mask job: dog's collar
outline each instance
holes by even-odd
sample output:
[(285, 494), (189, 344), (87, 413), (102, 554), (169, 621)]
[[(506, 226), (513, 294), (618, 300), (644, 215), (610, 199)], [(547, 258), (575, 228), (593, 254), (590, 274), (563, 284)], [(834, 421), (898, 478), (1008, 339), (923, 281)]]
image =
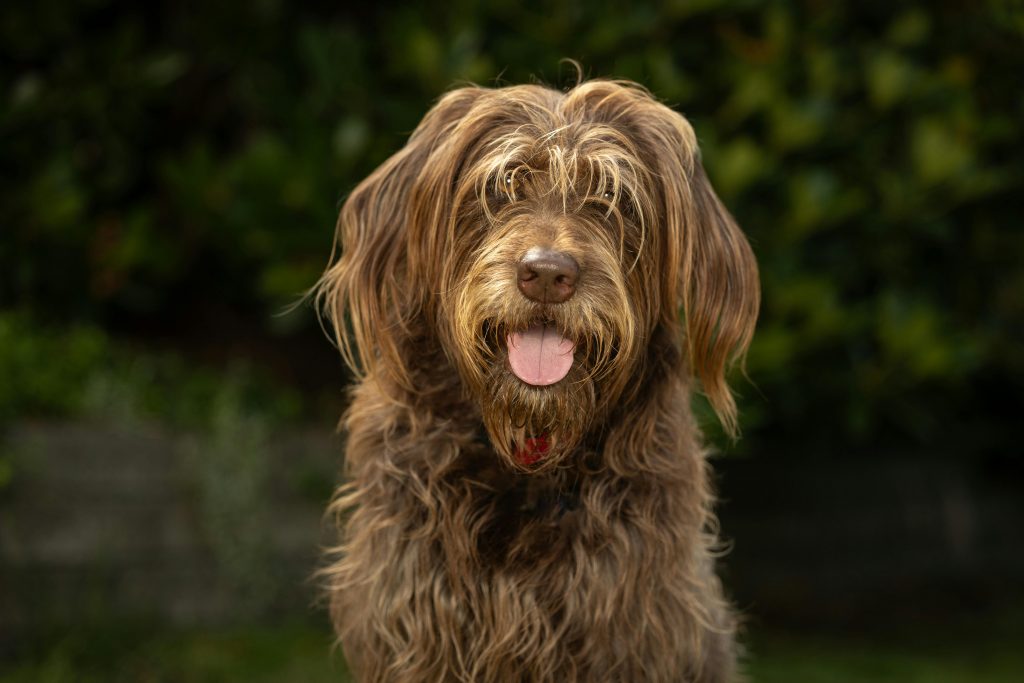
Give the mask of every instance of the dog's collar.
[[(538, 436), (527, 438), (524, 445), (518, 448), (515, 453), (515, 458), (520, 464), (528, 467), (537, 463), (550, 449), (549, 435), (544, 433)], [(483, 425), (478, 426), (475, 441), (479, 444), (491, 448), (492, 446), (488, 433)]]
[(520, 464), (528, 467), (534, 465), (546, 455), (550, 449), (549, 437), (545, 432), (540, 435), (526, 439), (525, 444), (516, 450), (515, 457)]

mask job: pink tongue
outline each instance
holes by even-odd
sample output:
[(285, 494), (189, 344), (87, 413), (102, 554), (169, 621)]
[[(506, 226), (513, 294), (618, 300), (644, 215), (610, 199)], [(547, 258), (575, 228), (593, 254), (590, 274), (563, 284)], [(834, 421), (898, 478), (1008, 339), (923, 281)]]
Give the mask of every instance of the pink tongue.
[(566, 376), (573, 363), (574, 344), (560, 335), (553, 326), (537, 325), (524, 332), (510, 334), (507, 339), (509, 360), (513, 373), (524, 382), (537, 386), (546, 386), (556, 383)]

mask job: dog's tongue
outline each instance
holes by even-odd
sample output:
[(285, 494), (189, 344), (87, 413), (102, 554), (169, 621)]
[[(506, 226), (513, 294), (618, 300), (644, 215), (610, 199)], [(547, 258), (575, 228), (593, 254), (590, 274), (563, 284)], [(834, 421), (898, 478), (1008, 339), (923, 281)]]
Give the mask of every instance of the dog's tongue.
[(554, 326), (547, 325), (537, 325), (524, 332), (518, 332), (508, 335), (508, 354), (512, 371), (521, 380), (534, 386), (546, 386), (556, 383), (566, 376), (573, 363), (574, 344), (559, 334)]

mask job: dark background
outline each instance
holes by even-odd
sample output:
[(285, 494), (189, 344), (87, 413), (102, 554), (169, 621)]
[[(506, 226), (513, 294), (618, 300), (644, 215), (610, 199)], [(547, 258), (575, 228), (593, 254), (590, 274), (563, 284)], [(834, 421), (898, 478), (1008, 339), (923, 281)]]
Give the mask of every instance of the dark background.
[(400, 146), (436, 97), (457, 83), (571, 85), (576, 73), (562, 58), (578, 59), (588, 76), (636, 79), (692, 121), (713, 183), (749, 236), (761, 267), (764, 302), (745, 377), (736, 376), (745, 435), (731, 445), (698, 399), (708, 434), (717, 445), (723, 533), (735, 547), (722, 561), (725, 581), (748, 618), (751, 675), (764, 681), (1017, 681), (1024, 659), (1014, 648), (1024, 625), (1024, 453), (1015, 441), (1024, 391), (1024, 4), (1017, 1), (858, 2), (476, 3), (425, 5), (259, 2), (153, 3), (47, 0), (4, 3), (0, 11), (0, 606), (0, 680), (344, 680), (343, 661), (328, 654), (329, 633), (310, 575), (330, 534), (319, 521), (339, 469), (341, 443), (330, 434), (343, 406), (347, 375), (308, 305), (293, 307), (327, 264), (337, 210), (350, 188)]

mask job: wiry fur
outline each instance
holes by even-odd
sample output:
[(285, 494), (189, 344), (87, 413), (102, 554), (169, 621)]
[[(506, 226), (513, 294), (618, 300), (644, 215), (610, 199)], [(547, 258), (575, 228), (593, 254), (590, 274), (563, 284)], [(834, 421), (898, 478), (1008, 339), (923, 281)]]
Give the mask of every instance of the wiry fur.
[[(749, 245), (704, 178), (693, 130), (683, 118), (631, 83), (589, 81), (564, 93), (537, 85), (489, 89), (469, 86), (447, 93), (426, 116), (405, 146), (355, 189), (342, 209), (338, 227), (340, 253), (316, 290), (341, 351), (360, 377), (346, 419), (348, 480), (331, 505), (344, 534), (325, 571), (334, 623), (350, 664), (360, 681), (727, 681), (734, 675), (733, 617), (713, 570), (716, 529), (704, 449), (689, 406), (693, 374), (729, 431), (736, 429), (735, 405), (723, 378), (727, 364), (744, 353), (754, 327), (759, 295), (756, 267)], [(525, 385), (508, 370), (506, 335), (545, 320), (577, 344), (574, 366), (565, 380), (547, 388)], [(516, 290), (516, 263), (529, 248), (539, 245), (569, 254), (580, 264), (577, 292), (563, 304), (538, 304)], [(527, 438), (546, 433), (551, 450), (532, 465), (515, 456)]]

